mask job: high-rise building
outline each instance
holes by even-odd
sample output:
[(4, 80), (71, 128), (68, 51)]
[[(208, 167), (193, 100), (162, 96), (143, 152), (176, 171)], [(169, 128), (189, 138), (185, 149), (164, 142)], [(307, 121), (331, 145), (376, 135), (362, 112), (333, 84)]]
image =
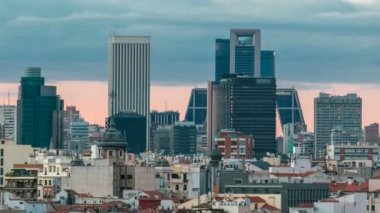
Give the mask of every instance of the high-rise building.
[(297, 91), (293, 88), (279, 88), (276, 92), (276, 98), (277, 110), (279, 117), (280, 123), (282, 128), (284, 128), (284, 125), (289, 124), (300, 124), (298, 125), (304, 126), (305, 130), (306, 130), (306, 124), (304, 119), (302, 110), (300, 102)]
[[(66, 106), (66, 108), (63, 112), (63, 142), (63, 148), (65, 149), (69, 149), (70, 143), (70, 134), (71, 128), (70, 126), (72, 121), (80, 119), (80, 114), (79, 110), (76, 109), (76, 106)], [(70, 149), (72, 150), (72, 145)]]
[(174, 126), (172, 127), (173, 129), (173, 153), (174, 155), (181, 154), (195, 154), (196, 152), (196, 127), (194, 123), (195, 122), (176, 122)]
[(272, 153), (276, 153), (276, 141), (275, 137), (276, 121), (276, 105), (275, 100), (276, 86), (276, 82), (275, 78), (265, 78), (243, 77), (238, 76), (225, 79), (218, 82), (209, 82), (208, 87), (208, 105), (207, 120), (208, 148), (209, 153), (216, 134), (223, 129), (234, 129), (247, 135), (253, 135), (255, 142), (254, 150), (255, 156), (262, 157), (268, 152)]
[(151, 119), (150, 123), (152, 127), (159, 126), (170, 125), (174, 125), (175, 122), (179, 121), (179, 117), (180, 115), (178, 111), (163, 111), (165, 112), (152, 111), (150, 114), (150, 119)]
[[(215, 46), (215, 82), (231, 74), (260, 77), (275, 77), (275, 52), (272, 50), (261, 50), (260, 44), (261, 34), (260, 29), (231, 29), (230, 34), (230, 39), (216, 39)], [(259, 72), (254, 71), (259, 69)]]
[(219, 81), (220, 80), (224, 77), (228, 75), (229, 75), (230, 71), (229, 72), (230, 66), (230, 40), (228, 39), (216, 39), (215, 46), (215, 81)]
[(14, 105), (0, 105), (0, 126), (4, 127), (3, 128), (4, 134), (4, 139), (15, 141), (16, 139), (16, 132), (17, 127), (16, 116), (17, 113), (16, 108)]
[(85, 150), (89, 150), (90, 149), (89, 136), (89, 123), (84, 120), (80, 118), (71, 121), (70, 126), (70, 139), (69, 150), (73, 152), (75, 152), (82, 153), (84, 149)]
[(138, 145), (138, 150), (146, 150), (149, 146), (149, 142), (150, 104), (150, 36), (120, 36), (112, 35), (109, 39), (109, 50), (108, 54), (109, 58), (108, 89), (109, 94), (108, 105), (108, 115), (111, 116), (120, 112), (132, 112), (137, 113), (145, 117), (146, 126), (145, 129), (146, 133), (145, 140), (143, 145)]
[(172, 155), (173, 153), (173, 127), (171, 126), (158, 126), (157, 128), (153, 130), (152, 134), (153, 136), (154, 152), (157, 153), (161, 153), (167, 155)]
[(205, 88), (193, 88), (191, 92), (185, 117), (185, 121), (188, 121), (193, 122), (197, 125), (202, 124), (205, 122), (207, 113), (207, 89)]
[(336, 125), (331, 131), (331, 140), (329, 144), (333, 145), (350, 144), (355, 144), (359, 142), (363, 142), (364, 136), (364, 134), (361, 128), (344, 128), (340, 125)]
[[(128, 145), (128, 153), (132, 153), (139, 154), (146, 151), (146, 147), (145, 143), (146, 139), (146, 117), (141, 115), (137, 113), (128, 113), (120, 112), (113, 115), (114, 126), (117, 130), (121, 132), (126, 141)], [(111, 120), (110, 116), (107, 121), (107, 126), (108, 128)]]
[[(21, 84), (19, 87), (19, 92), (17, 104), (17, 144), (28, 144), (34, 147), (49, 147), (51, 143), (56, 144), (62, 143), (62, 141), (52, 141), (52, 136), (54, 131), (53, 126), (53, 116), (54, 112), (58, 113), (63, 110), (63, 102), (57, 94), (55, 86), (46, 86), (44, 77), (41, 77), (41, 68), (31, 67), (26, 69), (23, 77), (21, 77)], [(60, 144), (58, 147), (51, 147), (54, 148), (59, 148)]]
[(374, 123), (367, 126), (365, 126), (365, 142), (374, 143), (378, 143), (379, 141), (379, 125), (378, 123)]
[(340, 126), (344, 129), (362, 129), (362, 99), (355, 94), (348, 94), (344, 96), (333, 96), (329, 94), (324, 93), (320, 93), (319, 97), (314, 99), (314, 121), (315, 143), (315, 157), (324, 157), (326, 153), (326, 146), (330, 143), (331, 139), (331, 132), (335, 126)]

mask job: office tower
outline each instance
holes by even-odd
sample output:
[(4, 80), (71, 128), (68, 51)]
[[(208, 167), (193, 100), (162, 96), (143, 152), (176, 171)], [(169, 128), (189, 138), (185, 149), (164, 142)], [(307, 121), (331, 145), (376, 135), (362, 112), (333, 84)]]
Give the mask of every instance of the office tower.
[[(146, 142), (146, 128), (147, 130), (146, 122), (146, 117), (141, 115), (137, 113), (130, 113), (120, 112), (113, 115), (113, 118), (115, 125), (114, 127), (121, 132), (126, 141), (128, 145), (128, 153), (132, 153), (139, 154), (146, 151), (145, 140)], [(107, 124), (109, 124), (111, 120), (110, 116), (107, 121)]]
[(179, 121), (179, 117), (180, 115), (178, 111), (163, 111), (165, 112), (152, 111), (150, 114), (150, 119), (151, 119), (150, 123), (152, 127), (159, 126), (170, 125), (174, 125), (175, 121)]
[[(66, 106), (66, 108), (63, 112), (63, 148), (65, 149), (69, 149), (70, 143), (70, 128), (71, 122), (75, 120), (80, 119), (80, 114), (79, 110), (76, 109), (76, 106)], [(70, 149), (73, 148), (72, 146)], [(74, 151), (73, 149), (72, 151)]]
[(50, 146), (53, 132), (53, 112), (60, 112), (63, 108), (63, 102), (57, 94), (55, 86), (46, 86), (44, 77), (41, 76), (41, 68), (31, 67), (26, 69), (23, 77), (21, 77), (21, 84), (19, 87), (19, 92), (17, 104), (17, 143), (26, 145), (27, 144), (37, 147), (45, 148)]
[[(231, 29), (230, 34), (230, 39), (216, 39), (215, 46), (215, 82), (231, 74), (260, 77), (275, 77), (275, 52), (272, 50), (261, 50), (260, 46), (261, 32), (257, 29)], [(260, 70), (258, 72), (254, 70)]]
[(89, 123), (84, 120), (80, 118), (79, 118), (72, 120), (70, 124), (70, 139), (69, 150), (72, 152), (82, 153), (85, 149), (89, 150), (90, 149), (89, 136)]
[(253, 151), (254, 144), (254, 140), (252, 136), (245, 135), (244, 133), (236, 131), (232, 129), (224, 129), (217, 133), (217, 134), (215, 138), (215, 143), (220, 153), (223, 155), (224, 159), (231, 159), (229, 158), (238, 159), (252, 159), (254, 154)]
[(196, 152), (196, 127), (194, 123), (195, 122), (176, 122), (174, 126), (172, 127), (173, 129), (173, 153), (174, 155), (181, 154), (195, 154)]
[(367, 126), (365, 126), (365, 142), (374, 143), (378, 143), (379, 141), (379, 125), (378, 123), (374, 123)]
[(53, 111), (52, 124), (52, 138), (50, 142), (50, 149), (64, 149), (64, 130), (63, 111), (63, 101), (60, 105), (60, 110), (57, 110)]
[(153, 137), (154, 151), (155, 153), (159, 153), (167, 155), (172, 155), (173, 153), (173, 149), (172, 151), (173, 145), (173, 130), (172, 126), (159, 126), (155, 129), (154, 129), (152, 133)]
[(228, 39), (216, 39), (215, 46), (215, 81), (218, 81), (229, 74), (230, 64), (230, 40)]
[(193, 88), (191, 92), (185, 117), (185, 121), (189, 121), (193, 122), (197, 125), (202, 124), (205, 122), (207, 113), (207, 89), (205, 88)]
[(283, 130), (285, 124), (296, 124), (300, 125), (304, 127), (305, 128), (300, 130), (306, 130), (306, 126), (301, 107), (297, 91), (293, 88), (279, 88), (276, 92), (276, 98), (277, 110), (279, 117), (280, 123)]
[(250, 76), (259, 77), (261, 76), (261, 49), (260, 45), (261, 37), (261, 31), (257, 29), (230, 29), (230, 73), (233, 74)]
[(215, 138), (215, 134), (223, 129), (234, 129), (248, 135), (253, 135), (255, 142), (254, 152), (256, 156), (263, 157), (267, 152), (276, 153), (276, 138), (275, 140), (276, 119), (275, 104), (276, 82), (275, 78), (265, 78), (243, 77), (238, 76), (225, 79), (218, 82), (208, 82), (208, 108), (207, 115), (208, 152), (210, 152), (212, 144)]
[(145, 150), (149, 148), (149, 140), (150, 106), (149, 102), (150, 98), (150, 36), (120, 36), (112, 35), (109, 39), (109, 69), (108, 90), (109, 94), (108, 105), (108, 115), (111, 116), (120, 112), (132, 112), (137, 113), (145, 117), (146, 126), (145, 128), (146, 134), (144, 144), (136, 146), (136, 151)]
[(331, 139), (331, 132), (334, 127), (338, 125), (345, 129), (362, 129), (362, 99), (355, 94), (348, 94), (344, 96), (333, 96), (329, 94), (324, 93), (320, 93), (319, 97), (314, 99), (314, 121), (315, 143), (315, 157), (319, 157), (321, 158), (325, 156), (326, 150), (325, 150)]
[(331, 131), (331, 139), (329, 144), (335, 145), (348, 144), (356, 144), (359, 142), (363, 142), (364, 137), (363, 132), (361, 128), (343, 128), (342, 125), (336, 125)]
[(261, 53), (261, 77), (275, 77), (275, 52), (272, 50), (262, 50)]
[(17, 127), (16, 116), (17, 113), (16, 108), (14, 105), (8, 105), (1, 105), (0, 108), (0, 126), (4, 127), (3, 128), (4, 135), (3, 139), (5, 139), (15, 141), (16, 139), (16, 131)]

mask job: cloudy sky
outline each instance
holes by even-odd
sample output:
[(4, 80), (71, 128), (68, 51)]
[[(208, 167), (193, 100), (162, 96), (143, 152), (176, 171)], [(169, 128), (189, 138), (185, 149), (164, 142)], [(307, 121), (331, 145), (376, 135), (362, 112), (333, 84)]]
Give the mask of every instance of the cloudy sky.
[(5, 0), (0, 2), (0, 82), (4, 88), (5, 83), (17, 83), (26, 66), (42, 66), (44, 76), (51, 82), (74, 81), (103, 82), (107, 81), (107, 38), (110, 33), (125, 35), (152, 35), (151, 72), (152, 84), (158, 86), (205, 86), (207, 80), (214, 79), (214, 54), (216, 38), (228, 38), (230, 28), (260, 28), (262, 32), (262, 48), (276, 50), (276, 74), (280, 85), (293, 85), (301, 89), (331, 89), (331, 85), (341, 84), (346, 85), (364, 85), (377, 88), (380, 77), (380, 0), (196, 0), (150, 0), (131, 1), (127, 0), (53, 0), (35, 0), (31, 1), (17, 0)]

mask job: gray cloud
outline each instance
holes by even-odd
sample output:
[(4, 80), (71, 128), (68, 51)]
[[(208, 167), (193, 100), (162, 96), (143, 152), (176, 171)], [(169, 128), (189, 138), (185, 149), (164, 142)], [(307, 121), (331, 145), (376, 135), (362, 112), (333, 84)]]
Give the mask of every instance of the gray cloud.
[(378, 83), (380, 79), (380, 55), (378, 51), (380, 44), (380, 4), (378, 0), (322, 0), (316, 1), (294, 0), (270, 1), (250, 0), (196, 0), (192, 1), (150, 0), (135, 1), (115, 0), (105, 1), (99, 0), (57, 1), (41, 0), (32, 1), (10, 0), (1, 2), (0, 13), (0, 71), (3, 81), (17, 82), (25, 66), (42, 66), (45, 76), (52, 80), (107, 80), (107, 37), (110, 32), (131, 35), (152, 35), (152, 53), (151, 80), (161, 84), (201, 84), (213, 78), (214, 68), (214, 48), (215, 38), (228, 38), (230, 28), (243, 27), (262, 28), (262, 46), (276, 50), (276, 70), (279, 81), (320, 82)]

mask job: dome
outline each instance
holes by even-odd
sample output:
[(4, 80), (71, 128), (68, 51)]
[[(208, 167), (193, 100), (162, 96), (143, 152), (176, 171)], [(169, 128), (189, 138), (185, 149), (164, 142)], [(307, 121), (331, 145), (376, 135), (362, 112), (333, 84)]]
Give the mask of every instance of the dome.
[(114, 119), (112, 118), (111, 117), (110, 126), (106, 131), (103, 136), (103, 137), (102, 141), (98, 143), (98, 146), (126, 146), (126, 142), (123, 136), (120, 131), (118, 131), (115, 127)]

